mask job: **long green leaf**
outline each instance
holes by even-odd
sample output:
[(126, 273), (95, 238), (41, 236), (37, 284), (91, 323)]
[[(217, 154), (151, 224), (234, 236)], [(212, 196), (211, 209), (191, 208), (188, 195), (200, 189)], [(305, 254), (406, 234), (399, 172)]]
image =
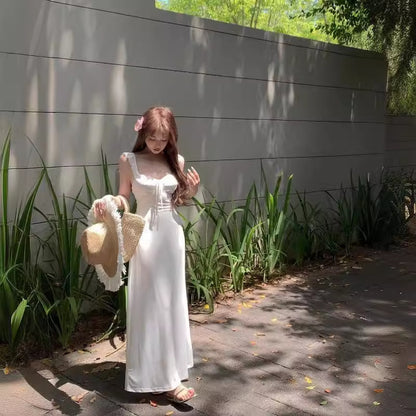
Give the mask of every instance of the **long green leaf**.
[(22, 299), (15, 311), (13, 313), (11, 317), (10, 324), (11, 322), (11, 345), (14, 350), (17, 335), (27, 306), (27, 301), (26, 299)]

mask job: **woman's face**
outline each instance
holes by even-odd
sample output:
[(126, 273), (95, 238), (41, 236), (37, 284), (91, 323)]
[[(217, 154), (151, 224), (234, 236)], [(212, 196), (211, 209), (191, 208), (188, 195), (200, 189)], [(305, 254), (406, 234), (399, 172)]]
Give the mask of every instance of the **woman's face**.
[(163, 152), (167, 145), (169, 141), (167, 137), (163, 137), (163, 136), (160, 137), (148, 136), (145, 140), (146, 145), (149, 150), (154, 154), (159, 154)]

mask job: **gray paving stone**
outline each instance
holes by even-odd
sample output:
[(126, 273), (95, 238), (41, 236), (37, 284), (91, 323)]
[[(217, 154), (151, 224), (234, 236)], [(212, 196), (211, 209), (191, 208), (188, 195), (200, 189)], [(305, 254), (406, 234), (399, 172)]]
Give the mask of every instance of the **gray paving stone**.
[[(64, 355), (34, 363), (31, 367), (5, 376), (0, 372), (0, 397), (4, 405), (0, 409), (0, 415), (14, 416), (73, 415), (92, 416), (165, 415), (170, 412), (192, 416), (226, 416), (230, 415), (329, 416), (409, 416), (415, 414), (416, 371), (407, 369), (408, 364), (415, 364), (416, 348), (416, 257), (412, 247), (392, 252), (374, 253), (365, 260), (366, 255), (351, 264), (347, 263), (307, 276), (290, 277), (275, 285), (262, 286), (222, 302), (213, 315), (191, 314), (191, 332), (193, 341), (195, 365), (186, 384), (194, 387), (199, 395), (185, 405), (172, 404), (163, 397), (124, 392), (125, 347), (118, 339), (113, 346), (107, 341)], [(156, 403), (157, 407), (150, 406), (150, 399)], [(79, 402), (74, 401), (78, 395), (83, 397)]]

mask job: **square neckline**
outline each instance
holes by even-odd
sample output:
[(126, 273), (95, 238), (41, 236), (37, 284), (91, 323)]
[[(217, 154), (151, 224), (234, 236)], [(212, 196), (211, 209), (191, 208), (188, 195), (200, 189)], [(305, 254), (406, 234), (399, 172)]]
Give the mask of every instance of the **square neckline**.
[(131, 156), (130, 160), (134, 161), (134, 165), (135, 175), (137, 177), (143, 177), (149, 180), (155, 181), (159, 182), (164, 180), (166, 177), (171, 176), (175, 178), (176, 181), (176, 178), (174, 174), (170, 172), (165, 174), (164, 176), (160, 178), (156, 178), (152, 177), (140, 172), (138, 166), (138, 159), (136, 153), (132, 152), (127, 154)]

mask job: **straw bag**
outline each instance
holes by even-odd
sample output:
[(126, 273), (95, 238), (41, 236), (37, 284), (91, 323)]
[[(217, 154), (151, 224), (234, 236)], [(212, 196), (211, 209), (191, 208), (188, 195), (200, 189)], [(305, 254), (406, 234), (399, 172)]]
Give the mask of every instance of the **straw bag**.
[(122, 196), (119, 196), (123, 203), (124, 208), (124, 212), (121, 221), (124, 248), (123, 259), (124, 262), (128, 262), (136, 250), (138, 243), (143, 231), (145, 225), (145, 221), (143, 217), (137, 214), (130, 213), (130, 207), (127, 199)]

